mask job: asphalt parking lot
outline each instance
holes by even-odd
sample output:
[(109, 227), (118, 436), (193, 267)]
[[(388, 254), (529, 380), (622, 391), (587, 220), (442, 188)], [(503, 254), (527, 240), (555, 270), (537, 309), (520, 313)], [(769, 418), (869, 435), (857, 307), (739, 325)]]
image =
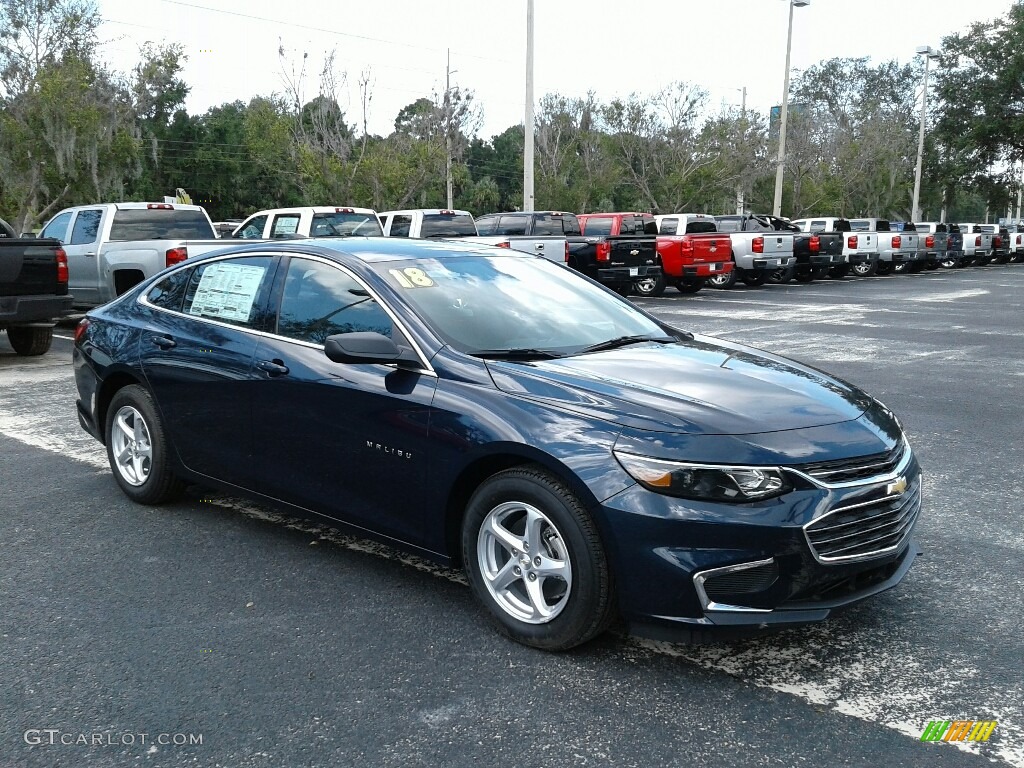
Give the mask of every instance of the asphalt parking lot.
[[(1024, 460), (1024, 265), (997, 265), (948, 272), (677, 295), (637, 302), (677, 326), (748, 343), (828, 370), (878, 396), (900, 416), (926, 473), (925, 502), (916, 534), (924, 553), (901, 586), (817, 625), (710, 646), (680, 646), (610, 635), (568, 654), (552, 655), (514, 645), (491, 631), (460, 576), (375, 544), (287, 518), (250, 503), (193, 488), (183, 502), (155, 509), (129, 503), (110, 476), (104, 451), (76, 424), (69, 327), (42, 358), (17, 358), (0, 334), (0, 680), (0, 768), (47, 766), (517, 766), (1024, 766), (1024, 588), (1024, 539), (1019, 508)], [(920, 735), (930, 720), (998, 720), (986, 744), (921, 743)], [(63, 735), (100, 735), (104, 743), (59, 743)]]

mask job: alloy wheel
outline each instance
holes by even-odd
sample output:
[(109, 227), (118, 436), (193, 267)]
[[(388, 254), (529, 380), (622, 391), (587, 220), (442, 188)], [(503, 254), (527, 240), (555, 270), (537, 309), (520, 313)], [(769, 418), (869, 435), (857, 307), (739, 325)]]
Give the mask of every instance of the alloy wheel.
[(148, 479), (152, 470), (153, 452), (152, 443), (149, 429), (141, 413), (134, 406), (126, 405), (120, 408), (115, 415), (111, 432), (113, 455), (118, 472), (129, 485), (141, 487)]

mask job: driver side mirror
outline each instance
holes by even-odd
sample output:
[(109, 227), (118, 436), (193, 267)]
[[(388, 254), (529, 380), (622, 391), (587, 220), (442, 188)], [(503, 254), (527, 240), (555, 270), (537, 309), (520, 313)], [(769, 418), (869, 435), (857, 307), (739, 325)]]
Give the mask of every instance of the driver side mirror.
[(419, 358), (412, 350), (400, 347), (391, 339), (379, 333), (373, 332), (352, 332), (330, 335), (325, 341), (324, 354), (334, 362), (346, 364), (369, 364), (408, 363), (419, 365)]

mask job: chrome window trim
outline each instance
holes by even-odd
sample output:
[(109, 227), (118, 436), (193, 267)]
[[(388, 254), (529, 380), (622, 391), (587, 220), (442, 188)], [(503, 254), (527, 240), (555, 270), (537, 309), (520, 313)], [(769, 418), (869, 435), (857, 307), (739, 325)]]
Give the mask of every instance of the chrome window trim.
[[(286, 256), (314, 260), (339, 269), (363, 287), (384, 310), (406, 338), (419, 358), (422, 365), (419, 369), (405, 368), (411, 372), (416, 372), (437, 378), (438, 376), (414, 338), (390, 307), (380, 298), (379, 294), (344, 265), (323, 256), (289, 252), (249, 252), (242, 254), (234, 253), (203, 260), (203, 264), (229, 259)], [(324, 350), (324, 345), (305, 341), (273, 333), (211, 319), (157, 306), (148, 301), (148, 294), (155, 285), (138, 295), (136, 302), (153, 310), (257, 336), (286, 342), (314, 349)], [(186, 260), (169, 273), (194, 266)], [(396, 369), (400, 367), (397, 363), (382, 364)]]
[(771, 613), (773, 609), (765, 609), (717, 603), (709, 599), (703, 586), (707, 579), (717, 575), (751, 569), (772, 564), (776, 558), (772, 558), (700, 571), (692, 575), (694, 586), (704, 611), (732, 612), (745, 613)]
[(808, 481), (817, 487), (830, 490), (851, 488), (890, 482), (902, 475), (909, 465), (913, 456), (913, 452), (906, 438), (902, 436), (901, 441), (904, 447), (903, 456), (897, 465), (891, 472), (871, 477), (837, 483), (831, 483), (821, 480), (790, 466), (782, 468)]

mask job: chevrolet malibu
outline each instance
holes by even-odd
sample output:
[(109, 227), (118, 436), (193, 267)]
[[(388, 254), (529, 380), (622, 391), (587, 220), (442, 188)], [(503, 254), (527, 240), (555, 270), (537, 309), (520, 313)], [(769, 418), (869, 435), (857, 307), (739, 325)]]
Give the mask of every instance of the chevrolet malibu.
[(894, 414), (863, 391), (818, 370), (762, 351), (672, 328), (581, 275), (546, 260), (483, 247), (435, 241), (350, 239), (245, 245), (186, 261), (159, 274), (85, 317), (75, 332), (74, 360), (80, 425), (105, 445), (114, 478), (127, 496), (144, 505), (169, 501), (189, 482), (248, 495), (291, 512), (355, 530), (466, 571), (474, 595), (501, 631), (519, 642), (545, 649), (569, 649), (599, 634), (619, 617), (636, 633), (681, 639), (720, 626), (807, 623), (899, 583), (919, 552), (911, 536), (921, 507), (921, 470)]

